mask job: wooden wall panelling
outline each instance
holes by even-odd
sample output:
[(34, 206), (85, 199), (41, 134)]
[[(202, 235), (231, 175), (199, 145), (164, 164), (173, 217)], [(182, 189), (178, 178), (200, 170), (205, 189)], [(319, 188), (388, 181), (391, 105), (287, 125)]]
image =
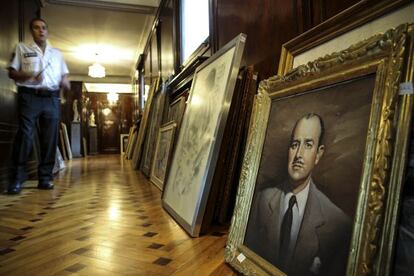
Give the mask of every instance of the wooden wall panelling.
[(166, 0), (160, 12), (159, 22), (160, 28), (160, 53), (161, 57), (160, 61), (161, 67), (161, 77), (165, 80), (175, 72), (175, 58), (174, 49), (175, 51), (174, 42), (174, 0)]
[[(216, 51), (241, 32), (247, 33), (247, 38), (244, 59), (244, 64), (253, 64), (258, 72), (261, 78), (267, 78), (277, 73), (277, 68), (282, 47), (282, 44), (288, 41), (307, 30), (312, 28), (355, 4), (359, 5), (366, 8), (379, 3), (386, 2), (390, 5), (396, 4), (402, 0), (384, 0), (380, 1), (374, 0), (367, 0), (363, 1), (353, 0), (340, 0), (336, 1), (320, 0), (295, 0), (291, 1), (279, 0), (245, 1), (229, 0), (212, 0), (212, 15), (211, 20), (212, 30), (211, 34), (212, 40), (213, 51)], [(349, 20), (355, 20), (350, 15)], [(354, 23), (358, 23), (357, 19)]]
[[(134, 94), (120, 94), (118, 102), (114, 105), (109, 105), (106, 93), (100, 93), (88, 92), (85, 97), (89, 98), (88, 113), (95, 112), (95, 121), (97, 126), (98, 136), (98, 149), (99, 153), (119, 153), (120, 147), (120, 134), (128, 134), (129, 130), (132, 125), (133, 109), (134, 102), (133, 104)], [(107, 107), (111, 112), (107, 115), (103, 113)]]
[(152, 82), (152, 71), (151, 52), (151, 48), (148, 48), (146, 52), (144, 53), (145, 57), (144, 66), (144, 81), (145, 85), (150, 85)]
[(133, 124), (133, 106), (134, 100), (135, 98), (133, 94), (120, 94), (119, 96), (119, 100), (120, 128), (120, 133), (123, 134), (128, 134)]
[(151, 72), (152, 77), (158, 77), (160, 74), (160, 63), (161, 59), (160, 46), (159, 47), (160, 41), (160, 34), (159, 29), (160, 25), (158, 22), (160, 21), (157, 21), (157, 23), (152, 35), (150, 47), (151, 47)]
[(79, 81), (71, 81), (71, 89), (72, 90), (63, 92), (61, 95), (62, 100), (61, 101), (61, 122), (65, 123), (68, 129), (68, 136), (71, 137), (70, 127), (73, 119), (73, 103), (75, 99), (78, 100), (78, 111), (81, 118), (80, 118), (82, 121), (82, 99), (83, 83)]
[(180, 0), (172, 0), (173, 16), (173, 40), (174, 60), (174, 64), (175, 74), (179, 73), (179, 69), (181, 57), (180, 56), (181, 50), (180, 39), (181, 35), (180, 26), (180, 11), (179, 6)]
[[(323, 0), (323, 21), (324, 21), (334, 16), (340, 12), (346, 9), (359, 2), (363, 2), (360, 0), (334, 0), (336, 1)], [(378, 2), (382, 2), (380, 1), (375, 1)]]
[(262, 78), (266, 78), (276, 74), (278, 61), (282, 44), (287, 41), (298, 35), (296, 1), (274, 0), (252, 1), (222, 0), (214, 0), (212, 24), (213, 28), (214, 51), (216, 51), (241, 32), (247, 34), (243, 65), (248, 64), (252, 64), (259, 73)]
[[(0, 188), (1, 190), (7, 186), (12, 175), (11, 176), (12, 153), (14, 138), (18, 128), (17, 101), (16, 87), (13, 81), (8, 78), (8, 74), (7, 67), (13, 52), (18, 42), (24, 40), (24, 29), (31, 18), (27, 19), (38, 14), (39, 8), (37, 1), (31, 0), (20, 0), (18, 1), (4, 1), (1, 3), (0, 16), (0, 49), (0, 139), (0, 151), (2, 154), (2, 158), (0, 158)], [(28, 168), (29, 178), (34, 178), (36, 175), (37, 162), (34, 154), (32, 154), (28, 164)]]
[(32, 19), (38, 17), (40, 17), (41, 13), (40, 12), (40, 5), (39, 1), (35, 0), (19, 0), (21, 7), (22, 12), (21, 13), (21, 20), (22, 24), (21, 31), (21, 41), (29, 43), (33, 42), (32, 38), (29, 24)]

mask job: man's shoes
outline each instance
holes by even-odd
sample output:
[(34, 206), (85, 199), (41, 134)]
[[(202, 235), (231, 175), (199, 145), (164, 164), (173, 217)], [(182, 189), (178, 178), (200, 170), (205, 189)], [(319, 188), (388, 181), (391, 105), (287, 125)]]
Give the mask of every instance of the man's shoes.
[(54, 186), (53, 182), (49, 181), (45, 181), (43, 182), (39, 182), (37, 188), (39, 189), (46, 190), (50, 190), (54, 188)]
[(7, 192), (9, 194), (19, 194), (21, 192), (22, 188), (22, 183), (19, 181), (15, 181), (8, 187)]

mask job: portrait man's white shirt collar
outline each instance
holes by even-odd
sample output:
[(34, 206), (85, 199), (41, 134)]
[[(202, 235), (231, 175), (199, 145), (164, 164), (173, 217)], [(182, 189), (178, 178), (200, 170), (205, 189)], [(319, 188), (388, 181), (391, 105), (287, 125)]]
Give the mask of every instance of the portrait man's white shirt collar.
[[(296, 198), (296, 202), (292, 209), (293, 213), (292, 225), (291, 230), (291, 237), (289, 247), (289, 253), (292, 253), (296, 242), (303, 217), (306, 205), (310, 187), (311, 179), (307, 184), (303, 190), (296, 194), (295, 193)], [(290, 198), (294, 195), (291, 191), (282, 195), (281, 205), (281, 209), (280, 207), (281, 212), (279, 218), (279, 228), (282, 222), (283, 217), (289, 206), (289, 202)]]

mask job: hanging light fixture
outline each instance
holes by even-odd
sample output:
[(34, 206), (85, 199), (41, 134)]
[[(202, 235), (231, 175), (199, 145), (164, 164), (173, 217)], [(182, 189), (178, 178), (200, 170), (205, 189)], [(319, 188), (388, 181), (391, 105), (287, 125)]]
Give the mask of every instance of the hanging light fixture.
[(96, 54), (96, 59), (95, 63), (94, 63), (87, 68), (89, 68), (88, 73), (89, 76), (93, 78), (101, 78), (105, 77), (105, 69), (102, 65), (97, 62), (97, 58), (98, 54)]

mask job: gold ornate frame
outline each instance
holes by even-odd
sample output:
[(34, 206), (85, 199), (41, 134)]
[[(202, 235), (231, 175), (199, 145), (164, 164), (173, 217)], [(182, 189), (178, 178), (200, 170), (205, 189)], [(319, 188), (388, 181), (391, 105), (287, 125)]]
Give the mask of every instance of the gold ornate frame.
[(413, 60), (413, 43), (414, 33), (413, 25), (405, 24), (356, 44), (341, 52), (331, 54), (296, 68), (284, 76), (276, 76), (261, 82), (254, 106), (238, 192), (228, 240), (225, 252), (225, 260), (242, 273), (249, 275), (284, 275), (282, 272), (244, 245), (244, 240), (262, 153), (272, 100), (305, 92), (317, 88), (341, 82), (349, 79), (375, 73), (375, 81), (362, 174), (350, 250), (346, 275), (383, 275), (389, 273), (393, 244), (393, 238), (405, 165), (410, 121), (412, 109), (412, 95), (398, 97), (400, 82), (412, 82), (414, 69)]

